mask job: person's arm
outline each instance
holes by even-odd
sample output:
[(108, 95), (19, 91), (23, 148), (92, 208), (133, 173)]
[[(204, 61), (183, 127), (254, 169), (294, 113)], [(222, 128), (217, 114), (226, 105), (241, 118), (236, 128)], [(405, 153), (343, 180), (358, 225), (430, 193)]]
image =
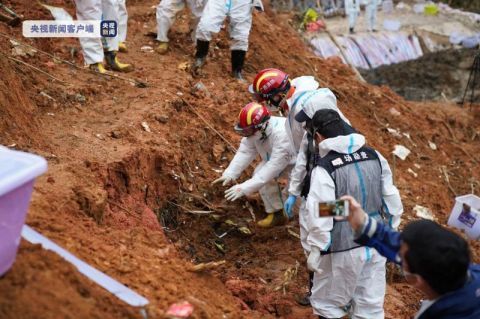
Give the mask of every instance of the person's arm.
[(307, 134), (304, 134), (296, 160), (295, 165), (291, 172), (289, 180), (289, 185), (288, 190), (289, 194), (297, 197), (300, 195), (302, 188), (303, 182), (307, 172), (306, 169), (306, 164), (307, 160), (306, 156), (308, 144)]
[(257, 154), (257, 151), (254, 144), (247, 138), (243, 137), (241, 141), (240, 145), (234, 157), (227, 168), (225, 170), (222, 176), (227, 176), (233, 179), (239, 178), (242, 173), (250, 164), (255, 158)]
[(320, 249), (320, 251), (327, 251), (331, 243), (331, 231), (333, 227), (333, 218), (319, 218), (319, 203), (322, 202), (333, 201), (336, 199), (335, 190), (335, 185), (332, 179), (326, 170), (321, 167), (316, 167), (312, 172), (310, 190), (307, 199), (307, 242), (310, 246), (314, 246)]
[(291, 161), (293, 156), (287, 136), (282, 135), (273, 141), (272, 154), (269, 154), (267, 162), (248, 180), (241, 184), (239, 186), (245, 195), (249, 195), (257, 191), (267, 183), (272, 180), (278, 177)]
[(374, 248), (383, 256), (389, 260), (398, 264), (402, 263), (401, 262), (399, 255), (401, 240), (401, 234), (382, 223), (377, 222), (376, 220), (368, 216), (363, 210), (358, 202), (352, 196), (344, 196), (340, 198), (349, 201), (349, 213), (348, 220), (354, 230), (355, 242), (359, 244)]
[(403, 207), (398, 189), (393, 183), (393, 178), (391, 170), (389, 165), (386, 159), (378, 152), (377, 153), (379, 157), (382, 168), (381, 182), (382, 184), (382, 207), (388, 218), (388, 225), (394, 229), (398, 229), (401, 221), (401, 216), (403, 212)]

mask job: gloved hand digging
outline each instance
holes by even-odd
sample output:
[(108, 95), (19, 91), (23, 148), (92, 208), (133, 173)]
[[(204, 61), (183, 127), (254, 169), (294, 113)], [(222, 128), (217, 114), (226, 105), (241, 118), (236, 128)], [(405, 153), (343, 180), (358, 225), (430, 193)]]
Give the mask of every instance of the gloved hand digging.
[(292, 219), (293, 217), (293, 208), (295, 204), (296, 200), (296, 196), (294, 195), (289, 195), (289, 196), (285, 202), (284, 205), (285, 212), (287, 213), (289, 219)]
[(213, 181), (212, 184), (215, 184), (222, 183), (222, 186), (225, 186), (233, 182), (235, 179), (229, 176), (222, 175), (221, 177)]
[(225, 197), (227, 200), (234, 201), (244, 196), (245, 196), (240, 185), (236, 185), (232, 187), (225, 191)]

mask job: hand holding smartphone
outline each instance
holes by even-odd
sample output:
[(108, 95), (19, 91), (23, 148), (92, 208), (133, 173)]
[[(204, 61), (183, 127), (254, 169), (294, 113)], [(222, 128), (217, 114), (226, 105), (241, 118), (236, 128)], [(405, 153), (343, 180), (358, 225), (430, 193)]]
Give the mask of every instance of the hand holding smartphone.
[(335, 200), (337, 201), (321, 202), (319, 204), (319, 216), (320, 218), (331, 217), (335, 217), (336, 220), (346, 220), (349, 215), (349, 202), (345, 200)]

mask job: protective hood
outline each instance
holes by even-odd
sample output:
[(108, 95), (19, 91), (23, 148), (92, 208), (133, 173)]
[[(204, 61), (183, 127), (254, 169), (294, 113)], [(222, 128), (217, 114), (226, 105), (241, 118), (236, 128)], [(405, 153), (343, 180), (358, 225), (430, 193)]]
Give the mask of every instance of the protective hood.
[(318, 89), (319, 85), (319, 83), (315, 80), (313, 76), (302, 76), (295, 78), (292, 80), (292, 84), (295, 88), (295, 93), (287, 101), (289, 108), (291, 107), (293, 102), (302, 92), (307, 91), (312, 91)]
[(319, 145), (319, 155), (322, 157), (326, 156), (330, 151), (334, 151), (343, 154), (350, 154), (356, 151), (365, 145), (365, 138), (363, 135), (356, 133), (344, 136), (338, 136), (334, 138), (329, 138), (322, 141)]
[(418, 319), (469, 319), (480, 318), (480, 265), (471, 265), (469, 269), (470, 279), (464, 287), (456, 291), (443, 295), (438, 299), (420, 315), (419, 314)]

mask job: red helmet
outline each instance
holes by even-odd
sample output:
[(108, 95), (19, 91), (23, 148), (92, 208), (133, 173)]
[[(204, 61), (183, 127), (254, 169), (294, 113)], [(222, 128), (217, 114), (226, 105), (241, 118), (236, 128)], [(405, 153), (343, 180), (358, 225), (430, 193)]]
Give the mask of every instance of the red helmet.
[(255, 97), (258, 101), (262, 101), (269, 100), (279, 93), (287, 93), (290, 88), (290, 83), (288, 74), (278, 69), (272, 68), (268, 68), (259, 72), (255, 77), (253, 83), (249, 87), (249, 92), (255, 95)]
[(238, 121), (234, 128), (236, 133), (245, 137), (251, 136), (257, 131), (269, 120), (271, 115), (268, 109), (263, 105), (255, 102), (251, 102), (244, 106), (241, 110), (238, 117)]

